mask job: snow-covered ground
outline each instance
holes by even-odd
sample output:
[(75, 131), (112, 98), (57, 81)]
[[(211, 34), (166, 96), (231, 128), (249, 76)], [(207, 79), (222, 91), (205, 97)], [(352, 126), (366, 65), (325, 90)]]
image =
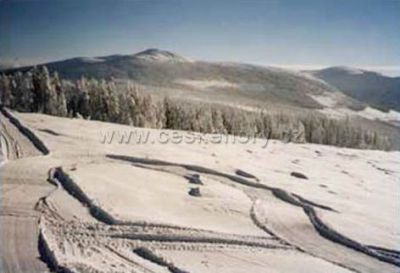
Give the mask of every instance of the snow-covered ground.
[(181, 80), (176, 80), (176, 83), (181, 84), (192, 87), (201, 89), (218, 88), (234, 88), (238, 87), (238, 85), (234, 83), (223, 80), (197, 80), (179, 79)]
[[(103, 141), (104, 132), (147, 132), (154, 136), (167, 133), (171, 135), (172, 131), (142, 129), (102, 122), (60, 118), (37, 114), (16, 114), (17, 118), (35, 133), (51, 152), (47, 156), (27, 152), (26, 157), (8, 161), (2, 168), (4, 207), (2, 216), (23, 213), (18, 219), (34, 219), (16, 234), (12, 232), (18, 222), (9, 221), (0, 238), (7, 244), (7, 251), (1, 254), (3, 259), (13, 254), (18, 257), (7, 262), (8, 272), (22, 272), (17, 269), (33, 263), (32, 272), (42, 272), (42, 268), (34, 258), (34, 232), (40, 232), (40, 243), (45, 261), (78, 272), (188, 272), (398, 272), (398, 251), (400, 247), (400, 224), (397, 218), (400, 205), (398, 194), (400, 179), (400, 152), (390, 152), (348, 149), (309, 144), (287, 144), (277, 141), (256, 140), (246, 144), (198, 142), (193, 143), (156, 141), (141, 145), (136, 142)], [(8, 139), (17, 139), (26, 150), (31, 149), (12, 127), (7, 123)], [(33, 224), (38, 222), (30, 214), (39, 214), (40, 224), (36, 231)], [(19, 243), (24, 240), (29, 247), (24, 255)], [(189, 194), (194, 187), (199, 189), (199, 195)], [(186, 132), (174, 132), (185, 137)]]
[(376, 120), (393, 124), (393, 125), (400, 126), (400, 113), (393, 110), (389, 110), (388, 112), (384, 112), (372, 107), (368, 106), (363, 109), (364, 110), (358, 111), (352, 110), (348, 108), (342, 107), (339, 105), (343, 95), (336, 93), (325, 93), (322, 95), (309, 95), (319, 103), (325, 107), (319, 111), (331, 117), (338, 118), (344, 118), (347, 116), (356, 116), (371, 120)]

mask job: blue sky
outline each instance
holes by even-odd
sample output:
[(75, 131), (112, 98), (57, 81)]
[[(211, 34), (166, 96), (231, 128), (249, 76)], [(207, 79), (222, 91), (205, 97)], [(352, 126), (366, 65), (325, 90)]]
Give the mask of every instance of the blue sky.
[(190, 58), (217, 61), (232, 61), (303, 68), (319, 66), (342, 65), (391, 70), (391, 74), (400, 74), (400, 1), (396, 0), (377, 1), (365, 0), (245, 0), (218, 1), (170, 0), (121, 0), (117, 1), (105, 0), (26, 0), (0, 0), (0, 57), (3, 62), (36, 63), (79, 56), (98, 56), (114, 54), (131, 54), (146, 48), (154, 47), (169, 50)]

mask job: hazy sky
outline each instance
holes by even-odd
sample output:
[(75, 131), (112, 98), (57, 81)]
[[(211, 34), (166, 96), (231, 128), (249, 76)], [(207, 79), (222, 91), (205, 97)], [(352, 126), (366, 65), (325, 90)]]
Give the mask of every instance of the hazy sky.
[(190, 58), (221, 61), (249, 62), (265, 65), (279, 65), (293, 67), (305, 67), (339, 65), (355, 66), (391, 70), (391, 74), (400, 74), (400, 0), (373, 1), (365, 0), (317, 0), (313, 1), (289, 0), (212, 0), (153, 1), (137, 0), (112, 1), (96, 0), (89, 1), (81, 0), (32, 0), (28, 1), (14, 0), (0, 0), (0, 57), (3, 62), (35, 63), (79, 56), (97, 56), (115, 54), (130, 54), (151, 47), (169, 50)]

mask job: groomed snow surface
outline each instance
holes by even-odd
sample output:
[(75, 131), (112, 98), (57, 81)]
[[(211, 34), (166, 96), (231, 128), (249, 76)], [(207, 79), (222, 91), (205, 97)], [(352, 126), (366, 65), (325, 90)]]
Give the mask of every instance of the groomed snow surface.
[[(42, 141), (51, 152), (47, 156), (36, 153), (16, 153), (10, 145), (8, 154), (15, 156), (2, 166), (2, 187), (3, 203), (1, 220), (8, 219), (7, 224), (1, 233), (1, 240), (8, 248), (1, 253), (3, 261), (8, 258), (4, 272), (25, 272), (21, 269), (31, 266), (32, 272), (42, 272), (46, 269), (36, 257), (41, 256), (43, 261), (55, 269), (76, 272), (328, 272), (399, 272), (397, 262), (400, 238), (398, 215), (400, 204), (398, 196), (400, 153), (347, 149), (308, 144), (287, 144), (271, 140), (264, 149), (265, 141), (259, 140), (246, 144), (174, 143), (102, 143), (102, 133), (116, 131), (149, 132), (154, 135), (161, 134), (159, 130), (142, 129), (101, 122), (60, 118), (43, 115), (14, 113), (16, 117)], [(21, 149), (32, 150), (27, 141), (6, 119), (2, 119), (2, 134), (8, 142), (21, 143)], [(325, 235), (316, 230), (321, 227), (329, 232)], [(20, 248), (21, 242), (30, 247), (24, 250)], [(19, 232), (13, 232), (15, 225), (19, 225)], [(360, 244), (360, 248), (350, 246), (354, 243)], [(22, 226), (23, 218), (30, 223)], [(38, 243), (40, 250), (34, 250)]]

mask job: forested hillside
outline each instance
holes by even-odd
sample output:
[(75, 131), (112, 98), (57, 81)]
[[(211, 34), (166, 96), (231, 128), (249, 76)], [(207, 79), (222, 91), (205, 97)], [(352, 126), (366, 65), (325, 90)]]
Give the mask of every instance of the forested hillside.
[(205, 133), (231, 134), (255, 137), (280, 139), (285, 141), (318, 143), (346, 147), (386, 149), (390, 148), (388, 138), (373, 131), (364, 129), (347, 119), (343, 120), (330, 119), (321, 114), (307, 112), (299, 113), (256, 111), (251, 111), (236, 107), (207, 103), (197, 103), (163, 97), (154, 97), (143, 91), (137, 86), (129, 83), (125, 86), (117, 85), (113, 80), (81, 79), (72, 82), (61, 80), (57, 73), (50, 74), (45, 66), (23, 73), (19, 72), (13, 75), (1, 75), (1, 105), (23, 112), (36, 112), (59, 116), (77, 117), (118, 123), (142, 127), (187, 130)]

